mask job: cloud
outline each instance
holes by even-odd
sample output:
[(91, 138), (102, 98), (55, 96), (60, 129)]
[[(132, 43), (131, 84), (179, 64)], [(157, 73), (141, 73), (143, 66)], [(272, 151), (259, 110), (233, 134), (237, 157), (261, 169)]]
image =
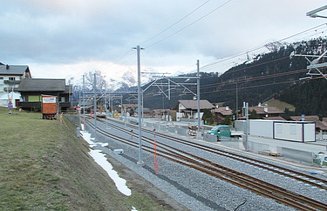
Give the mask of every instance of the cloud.
[[(322, 23), (324, 19), (313, 19), (305, 16), (306, 12), (325, 4), (324, 0), (310, 1), (310, 8), (305, 0), (296, 2), (265, 0), (232, 1), (209, 15), (212, 10), (226, 1), (211, 1), (196, 12), (153, 39), (149, 39), (187, 14), (202, 3), (196, 0), (165, 1), (133, 0), (118, 1), (114, 0), (58, 0), (54, 1), (34, 0), (4, 0), (0, 14), (0, 32), (1, 36), (0, 45), (0, 62), (15, 64), (27, 64), (31, 66), (31, 70), (36, 76), (67, 77), (97, 68), (120, 77), (120, 72), (125, 72), (136, 66), (136, 52), (130, 49), (139, 44), (146, 48), (141, 54), (141, 62), (145, 69), (159, 70), (165, 72), (195, 70), (195, 61), (199, 58), (201, 64), (209, 63), (221, 58), (228, 57), (299, 32)], [(293, 39), (303, 39), (303, 35)], [(211, 71), (221, 71), (220, 67)]]

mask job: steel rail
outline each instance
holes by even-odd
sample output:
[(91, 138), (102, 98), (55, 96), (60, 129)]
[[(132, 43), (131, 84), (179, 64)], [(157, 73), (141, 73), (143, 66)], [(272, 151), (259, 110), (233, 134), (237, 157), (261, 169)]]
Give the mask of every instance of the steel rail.
[[(165, 134), (160, 133), (156, 131), (156, 135), (160, 137), (166, 138), (169, 140), (181, 143), (195, 148), (200, 149), (216, 154), (223, 156), (249, 164), (260, 168), (265, 169), (278, 174), (306, 183), (324, 190), (327, 190), (327, 180), (309, 175), (301, 172), (290, 169), (270, 163), (245, 156), (219, 149), (207, 146), (197, 143), (190, 142), (186, 140)], [(143, 131), (150, 133), (153, 133), (153, 131), (143, 128)], [(131, 127), (134, 127), (134, 125), (130, 124)], [(121, 124), (118, 120), (116, 122)], [(111, 123), (105, 122), (109, 125)], [(118, 126), (114, 125), (118, 128)]]
[[(169, 146), (160, 143), (156, 143), (161, 146), (157, 151), (158, 155), (164, 157), (173, 161), (187, 166), (198, 170), (207, 174), (226, 181), (238, 186), (242, 187), (280, 202), (293, 207), (300, 210), (327, 210), (327, 205), (313, 199), (294, 193), (282, 188), (258, 179), (243, 173), (233, 170), (223, 166), (212, 162), (208, 160)], [(129, 140), (116, 136), (104, 130), (97, 128), (97, 131), (104, 135), (119, 141), (125, 140), (123, 142), (135, 147), (137, 147), (136, 143), (132, 144)], [(153, 152), (152, 148), (148, 146), (142, 146), (142, 150), (143, 149), (148, 152)], [(148, 138), (144, 138), (144, 142), (145, 141), (153, 145), (154, 141)], [(133, 134), (132, 132), (128, 131), (128, 133)], [(92, 128), (92, 123), (90, 123), (90, 124)]]

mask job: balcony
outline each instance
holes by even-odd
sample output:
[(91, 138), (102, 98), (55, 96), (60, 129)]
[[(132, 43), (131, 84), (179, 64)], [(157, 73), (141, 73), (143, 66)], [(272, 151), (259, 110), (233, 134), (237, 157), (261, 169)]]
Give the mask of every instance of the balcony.
[(3, 88), (4, 92), (11, 92), (12, 91), (17, 92), (17, 87), (5, 87)]
[(19, 80), (4, 80), (4, 84), (9, 85), (11, 86), (20, 84), (21, 81)]

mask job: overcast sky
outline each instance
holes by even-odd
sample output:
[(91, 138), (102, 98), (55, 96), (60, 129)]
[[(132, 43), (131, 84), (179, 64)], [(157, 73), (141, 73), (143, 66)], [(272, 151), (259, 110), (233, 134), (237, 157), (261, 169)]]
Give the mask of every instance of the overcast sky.
[[(319, 18), (311, 18), (305, 15), (309, 11), (325, 5), (327, 0), (192, 0), (62, 0), (2, 0), (0, 15), (0, 62), (7, 64), (22, 64), (29, 65), (33, 78), (72, 78), (79, 80), (84, 72), (99, 70), (105, 75), (107, 79), (112, 78), (119, 80), (124, 74), (136, 75), (136, 51), (131, 49), (138, 45), (145, 48), (141, 55), (142, 71), (181, 73), (195, 70), (196, 59), (199, 59), (202, 66), (249, 51), (250, 57), (257, 53), (250, 50), (295, 34), (300, 34), (283, 41), (290, 42), (320, 36), (326, 36), (327, 25), (322, 26), (304, 33), (299, 33), (325, 23), (327, 19)], [(246, 54), (238, 58), (222, 62), (203, 70), (213, 72), (224, 72), (228, 66), (241, 62), (246, 59)]]

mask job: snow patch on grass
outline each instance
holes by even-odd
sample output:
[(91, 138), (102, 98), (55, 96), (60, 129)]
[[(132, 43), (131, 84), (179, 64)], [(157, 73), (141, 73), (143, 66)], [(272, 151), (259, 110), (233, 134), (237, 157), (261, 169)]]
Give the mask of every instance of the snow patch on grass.
[[(89, 153), (94, 160), (106, 171), (109, 176), (114, 182), (118, 190), (122, 193), (127, 196), (131, 196), (131, 190), (127, 187), (126, 182), (126, 180), (121, 178), (118, 174), (113, 168), (110, 162), (106, 159), (105, 154), (103, 154), (101, 150), (95, 150), (91, 148)], [(104, 147), (108, 145), (108, 143), (96, 143), (92, 141), (91, 134), (85, 131), (81, 131), (81, 134), (84, 140), (88, 143), (90, 147), (94, 147), (98, 144)]]

